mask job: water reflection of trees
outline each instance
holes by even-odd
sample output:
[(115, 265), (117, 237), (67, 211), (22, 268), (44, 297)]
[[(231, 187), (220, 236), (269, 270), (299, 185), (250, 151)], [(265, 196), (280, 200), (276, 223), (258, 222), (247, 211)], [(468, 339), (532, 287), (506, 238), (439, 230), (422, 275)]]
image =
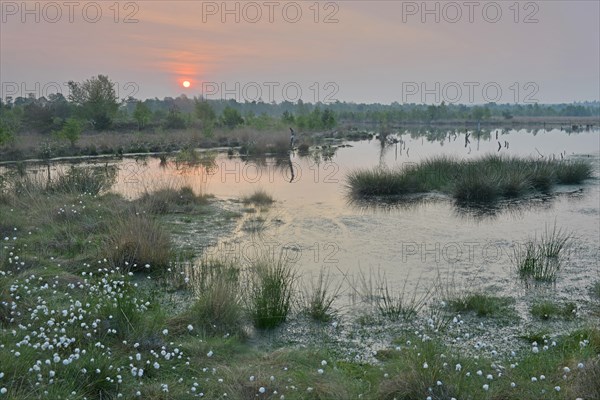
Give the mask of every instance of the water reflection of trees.
[(297, 154), (302, 158), (309, 158), (313, 163), (318, 165), (323, 162), (329, 162), (334, 158), (339, 147), (330, 145), (324, 145), (322, 146), (316, 146), (312, 148), (311, 147), (308, 151)]
[(386, 137), (395, 137), (400, 141), (405, 140), (409, 138), (415, 140), (421, 139), (430, 143), (438, 143), (443, 146), (444, 143), (453, 141), (463, 138), (467, 135), (473, 140), (486, 141), (499, 140), (501, 136), (517, 133), (529, 134), (534, 136), (558, 131), (563, 132), (569, 135), (582, 133), (591, 131), (591, 129), (573, 129), (570, 127), (564, 127), (542, 128), (536, 127), (515, 129), (503, 127), (494, 128), (488, 127), (475, 128), (471, 127), (467, 128), (428, 126), (430, 125), (423, 125), (398, 130), (393, 135), (388, 128), (377, 127), (375, 131), (377, 138)]
[(301, 160), (308, 160), (317, 165), (324, 162), (331, 162), (335, 156), (339, 146), (323, 145), (301, 151), (295, 152), (290, 151), (287, 155), (251, 156), (240, 156), (239, 159), (243, 164), (243, 168), (251, 167), (256, 168), (261, 175), (266, 173), (270, 177), (276, 174), (281, 174), (285, 180), (291, 183), (295, 182), (299, 176), (300, 164), (293, 159), (297, 156)]
[(203, 169), (208, 175), (214, 173), (218, 167), (216, 161), (216, 159), (219, 153), (215, 151), (199, 152), (192, 150), (183, 150), (174, 157), (172, 164), (178, 172), (179, 171), (183, 174), (188, 174), (191, 172), (198, 172), (199, 169)]
[(528, 198), (499, 200), (495, 202), (483, 204), (459, 202), (446, 195), (435, 193), (429, 193), (394, 196), (381, 196), (370, 198), (353, 197), (350, 193), (346, 198), (348, 206), (360, 212), (391, 213), (413, 212), (418, 209), (432, 205), (445, 204), (451, 205), (451, 215), (463, 219), (471, 220), (477, 222), (489, 222), (504, 216), (508, 216), (514, 219), (522, 218), (527, 212), (549, 210), (555, 207), (557, 199), (566, 196), (571, 200), (581, 200), (584, 196), (582, 192), (578, 192), (557, 193), (536, 195)]

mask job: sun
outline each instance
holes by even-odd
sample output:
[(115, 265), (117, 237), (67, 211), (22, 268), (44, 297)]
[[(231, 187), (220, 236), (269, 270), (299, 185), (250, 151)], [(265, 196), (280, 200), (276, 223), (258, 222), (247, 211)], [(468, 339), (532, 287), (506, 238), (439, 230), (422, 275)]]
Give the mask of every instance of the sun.
[(191, 85), (190, 81), (186, 80), (184, 81), (183, 81), (182, 85), (184, 86), (182, 87), (189, 88)]

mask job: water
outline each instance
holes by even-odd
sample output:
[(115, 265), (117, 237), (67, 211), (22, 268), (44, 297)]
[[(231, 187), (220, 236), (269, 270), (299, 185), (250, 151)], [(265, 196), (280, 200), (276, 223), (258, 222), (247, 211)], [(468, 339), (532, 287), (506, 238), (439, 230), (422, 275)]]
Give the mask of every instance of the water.
[[(556, 225), (575, 234), (576, 238), (553, 291), (563, 298), (581, 299), (587, 296), (586, 288), (599, 276), (598, 260), (600, 245), (600, 134), (598, 130), (574, 133), (560, 131), (493, 130), (481, 133), (469, 132), (468, 143), (464, 129), (447, 132), (410, 131), (394, 136), (398, 142), (383, 146), (379, 140), (350, 142), (334, 151), (318, 151), (308, 156), (292, 155), (288, 158), (243, 159), (220, 153), (207, 153), (203, 164), (191, 167), (171, 162), (162, 165), (158, 158), (149, 157), (138, 160), (131, 158), (113, 161), (120, 168), (114, 190), (133, 199), (144, 191), (163, 186), (187, 184), (199, 193), (210, 193), (233, 208), (246, 211), (235, 232), (204, 252), (211, 254), (219, 254), (247, 261), (262, 255), (280, 255), (293, 263), (303, 276), (310, 278), (322, 269), (355, 285), (360, 274), (385, 274), (392, 285), (401, 285), (406, 278), (411, 285), (424, 287), (440, 275), (461, 287), (494, 288), (501, 294), (531, 293), (516, 277), (512, 258), (519, 243)], [(557, 187), (558, 193), (503, 205), (492, 209), (472, 209), (456, 206), (450, 198), (440, 194), (432, 194), (395, 204), (355, 203), (348, 200), (345, 178), (348, 171), (357, 168), (383, 166), (395, 168), (441, 154), (472, 160), (487, 154), (566, 159), (585, 158), (594, 164), (594, 178), (581, 185)], [(266, 209), (245, 210), (237, 200), (259, 188), (266, 190), (277, 202)]]

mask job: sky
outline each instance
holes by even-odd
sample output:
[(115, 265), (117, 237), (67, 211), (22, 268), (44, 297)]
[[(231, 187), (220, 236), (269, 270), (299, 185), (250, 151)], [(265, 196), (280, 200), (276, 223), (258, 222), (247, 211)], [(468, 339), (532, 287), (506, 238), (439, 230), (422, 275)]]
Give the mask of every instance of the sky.
[(554, 103), (600, 100), (600, 1), (345, 1), (95, 1), (45, 1), (29, 2), (0, 0), (0, 95), (16, 97), (34, 93), (36, 97), (58, 92), (68, 95), (67, 81), (83, 81), (99, 74), (107, 75), (114, 83), (120, 98), (131, 96), (139, 99), (202, 95), (208, 99), (281, 101), (330, 102), (335, 100), (362, 103), (450, 103), (479, 104), (491, 101), (502, 103)]

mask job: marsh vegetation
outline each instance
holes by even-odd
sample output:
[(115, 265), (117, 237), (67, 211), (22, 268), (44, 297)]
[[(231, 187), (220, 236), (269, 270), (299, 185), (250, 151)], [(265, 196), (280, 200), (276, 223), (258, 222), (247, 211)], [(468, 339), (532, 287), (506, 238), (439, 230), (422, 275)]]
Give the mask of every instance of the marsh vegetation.
[(584, 161), (562, 162), (558, 161), (527, 159), (513, 157), (487, 156), (474, 160), (460, 160), (444, 156), (439, 156), (422, 161), (416, 165), (410, 165), (398, 170), (393, 170), (384, 168), (362, 169), (351, 171), (347, 178), (347, 184), (351, 195), (357, 197), (382, 196), (396, 196), (437, 191), (451, 195), (457, 202), (490, 203), (502, 198), (516, 198), (534, 193), (547, 193), (557, 184), (578, 184), (591, 177), (592, 169), (591, 165)]
[[(210, 225), (210, 219), (244, 218), (242, 213), (222, 209), (218, 200), (190, 185), (167, 182), (146, 187), (130, 200), (110, 190), (118, 174), (108, 165), (54, 169), (51, 175), (32, 175), (20, 167), (2, 175), (0, 202), (0, 340), (4, 350), (0, 355), (0, 386), (13, 398), (183, 398), (203, 396), (207, 398), (367, 398), (483, 398), (564, 399), (596, 395), (593, 388), (598, 375), (599, 329), (590, 308), (598, 309), (597, 280), (588, 288), (593, 304), (551, 299), (528, 303), (521, 315), (522, 302), (490, 288), (459, 289), (439, 279), (399, 280), (375, 269), (353, 276), (338, 269), (323, 267), (310, 276), (282, 253), (248, 262), (227, 258), (225, 252), (200, 255), (176, 242), (185, 225)], [(526, 279), (537, 280), (549, 290), (564, 278), (564, 274), (534, 271), (544, 258), (561, 261), (556, 272), (568, 270), (569, 260), (564, 255), (575, 235), (556, 224), (522, 246), (508, 277), (527, 291)], [(550, 183), (570, 183), (590, 176), (590, 167), (576, 161), (574, 171), (554, 163), (489, 157), (481, 171), (489, 174), (494, 168), (514, 173), (519, 195), (540, 191), (545, 184), (534, 185), (538, 169), (551, 176)], [(457, 164), (461, 172), (478, 169), (447, 158), (424, 162), (434, 174), (429, 177), (416, 166), (404, 178), (386, 177), (393, 184), (397, 179), (428, 190), (455, 192), (458, 178), (446, 170)], [(186, 175), (215, 164), (215, 158), (189, 149), (165, 160), (170, 171)], [(231, 205), (278, 208), (279, 194), (254, 189)], [(551, 334), (555, 322), (565, 323), (570, 328)], [(272, 228), (263, 218), (259, 231), (267, 234)], [(195, 235), (190, 241), (198, 248), (203, 235)], [(532, 332), (519, 338), (522, 323)], [(254, 219), (270, 217), (261, 211)]]

